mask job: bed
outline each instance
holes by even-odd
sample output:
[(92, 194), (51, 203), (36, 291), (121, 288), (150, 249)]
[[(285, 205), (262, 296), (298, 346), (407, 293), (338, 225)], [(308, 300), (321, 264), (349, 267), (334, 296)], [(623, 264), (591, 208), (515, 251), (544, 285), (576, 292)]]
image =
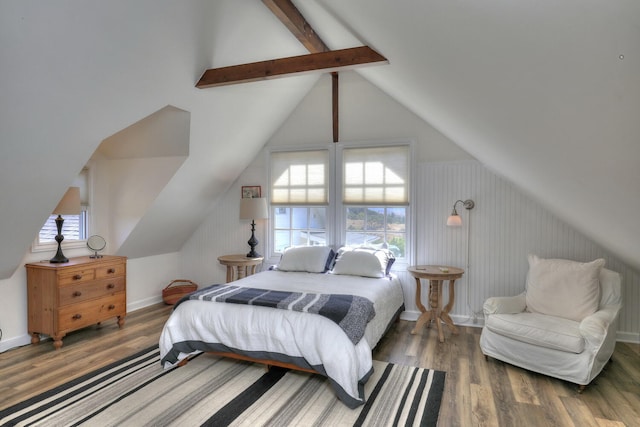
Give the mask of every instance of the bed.
[[(387, 251), (355, 249), (351, 250), (341, 249), (334, 261), (333, 251), (324, 247), (292, 248), (284, 253), (277, 268), (259, 273), (228, 284), (207, 287), (185, 298), (178, 303), (162, 330), (160, 341), (161, 362), (166, 370), (201, 352), (210, 352), (319, 373), (328, 378), (339, 399), (353, 409), (365, 402), (364, 385), (373, 371), (372, 350), (404, 308), (402, 288), (398, 279), (389, 273), (392, 258)], [(216, 301), (216, 294), (246, 293), (257, 289), (272, 291), (277, 294), (288, 292), (310, 296), (355, 296), (358, 300), (371, 301), (375, 316), (363, 327), (360, 339), (331, 317), (302, 310), (281, 309), (257, 305), (250, 305)]]

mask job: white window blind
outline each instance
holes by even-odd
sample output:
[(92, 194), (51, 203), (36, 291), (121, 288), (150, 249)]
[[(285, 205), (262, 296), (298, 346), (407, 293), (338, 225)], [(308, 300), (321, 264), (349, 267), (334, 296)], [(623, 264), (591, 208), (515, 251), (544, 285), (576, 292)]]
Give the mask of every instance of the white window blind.
[(349, 205), (409, 205), (409, 146), (403, 145), (392, 146), (361, 148), (344, 148), (343, 153), (343, 203)]
[(329, 150), (314, 150), (312, 151), (280, 152), (271, 152), (271, 203), (281, 205), (303, 205), (307, 204), (320, 205), (327, 205), (329, 197), (328, 183), (329, 155)]

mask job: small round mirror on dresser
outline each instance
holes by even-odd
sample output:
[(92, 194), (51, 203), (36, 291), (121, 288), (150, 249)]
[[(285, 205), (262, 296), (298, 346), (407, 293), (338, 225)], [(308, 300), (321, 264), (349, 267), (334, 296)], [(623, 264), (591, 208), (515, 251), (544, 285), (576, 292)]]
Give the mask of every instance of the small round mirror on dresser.
[(94, 251), (94, 255), (91, 255), (90, 258), (102, 258), (102, 256), (97, 253), (102, 250), (106, 247), (106, 243), (105, 239), (101, 236), (97, 235), (91, 235), (87, 240), (87, 247), (93, 251)]

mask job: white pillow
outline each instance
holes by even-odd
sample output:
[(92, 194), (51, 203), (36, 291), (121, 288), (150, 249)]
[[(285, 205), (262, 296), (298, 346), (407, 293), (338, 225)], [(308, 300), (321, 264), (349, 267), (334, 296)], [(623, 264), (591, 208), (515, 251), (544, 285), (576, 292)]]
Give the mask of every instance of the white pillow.
[(294, 271), (314, 273), (322, 273), (326, 271), (326, 266), (328, 257), (332, 249), (327, 246), (301, 246), (299, 247), (292, 247), (286, 250), (283, 254), (277, 268), (282, 271)]
[(379, 259), (373, 254), (369, 252), (359, 251), (345, 251), (338, 257), (334, 266), (331, 272), (338, 275), (351, 275), (378, 278), (384, 277), (385, 273), (382, 268)]
[(395, 261), (395, 257), (391, 251), (387, 249), (378, 249), (363, 247), (358, 247), (353, 249), (355, 251), (361, 251), (368, 252), (376, 256), (380, 263), (385, 275), (389, 275), (391, 268)]
[(527, 278), (526, 305), (529, 312), (545, 314), (577, 321), (581, 321), (585, 317), (597, 311), (600, 299), (600, 289), (599, 274), (605, 263), (605, 259), (599, 259), (586, 263), (560, 259), (543, 259), (530, 254), (528, 258), (530, 267)]

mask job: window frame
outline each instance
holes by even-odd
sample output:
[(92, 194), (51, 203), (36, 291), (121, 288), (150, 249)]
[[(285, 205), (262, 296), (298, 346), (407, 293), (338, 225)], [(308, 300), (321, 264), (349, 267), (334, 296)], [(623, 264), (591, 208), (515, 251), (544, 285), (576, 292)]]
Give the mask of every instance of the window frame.
[[(303, 207), (326, 206), (326, 244), (334, 248), (338, 248), (346, 245), (347, 222), (347, 207), (373, 208), (378, 207), (406, 207), (405, 240), (405, 256), (396, 260), (394, 267), (403, 268), (414, 263), (415, 245), (413, 237), (415, 226), (415, 211), (416, 207), (415, 190), (415, 144), (413, 140), (404, 139), (400, 140), (372, 141), (368, 142), (343, 142), (320, 145), (316, 144), (303, 147), (291, 146), (270, 148), (266, 150), (267, 180), (269, 184), (267, 199), (272, 216), (275, 208), (282, 207)], [(409, 151), (408, 192), (409, 204), (371, 205), (348, 205), (343, 203), (342, 196), (343, 168), (343, 158), (342, 151), (346, 148), (363, 148), (392, 147), (395, 146), (407, 146)], [(320, 149), (329, 149), (329, 190), (328, 205), (315, 205), (311, 204), (303, 205), (287, 205), (271, 204), (271, 182), (272, 182), (270, 157), (272, 153), (283, 151), (316, 151)], [(271, 218), (267, 235), (269, 240), (267, 253), (271, 257), (276, 257), (281, 253), (275, 251), (275, 219)]]

